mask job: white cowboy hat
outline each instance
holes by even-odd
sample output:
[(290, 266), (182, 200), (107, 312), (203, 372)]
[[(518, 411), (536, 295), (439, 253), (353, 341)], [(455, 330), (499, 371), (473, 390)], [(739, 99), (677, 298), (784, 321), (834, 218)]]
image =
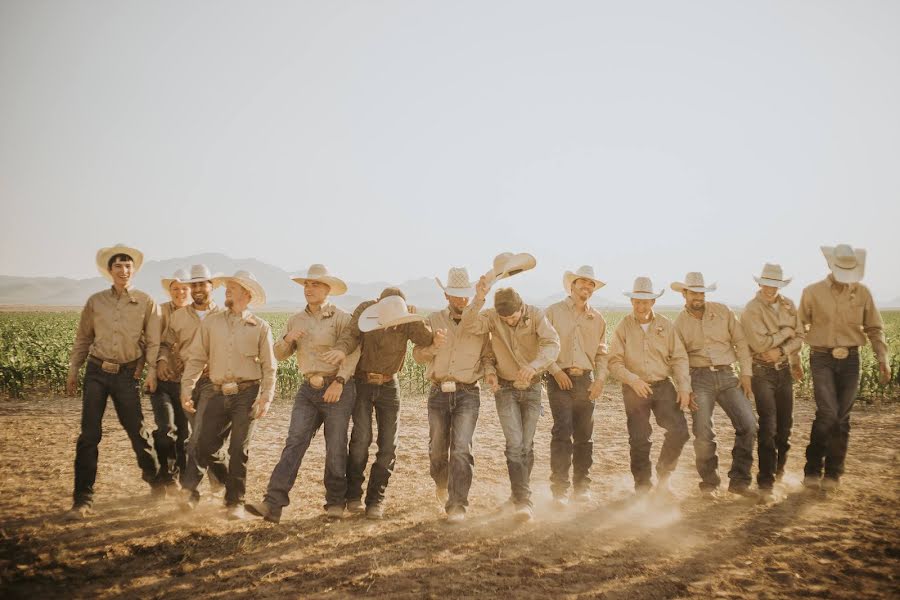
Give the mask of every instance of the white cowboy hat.
[(346, 293), (347, 289), (346, 283), (340, 279), (329, 274), (327, 267), (322, 264), (312, 264), (308, 269), (306, 276), (299, 275), (290, 277), (293, 281), (304, 286), (307, 282), (314, 281), (324, 283), (330, 287), (329, 295), (336, 296)]
[(118, 254), (125, 254), (132, 258), (134, 266), (134, 275), (140, 270), (143, 262), (143, 253), (137, 249), (120, 244), (113, 245), (115, 246), (102, 248), (96, 253), (96, 260), (98, 271), (108, 280), (112, 281), (112, 276), (110, 272), (108, 264), (110, 258)]
[(866, 250), (857, 248), (857, 250), (846, 244), (841, 244), (834, 247), (826, 246), (821, 247), (823, 254), (834, 277), (838, 282), (847, 284), (856, 283), (863, 279), (866, 257)]
[(400, 296), (393, 295), (385, 297), (367, 308), (360, 315), (358, 325), (360, 332), (366, 332), (396, 326), (416, 321), (424, 321), (424, 316), (410, 313), (406, 303)]
[(571, 286), (574, 281), (578, 279), (585, 279), (593, 281), (595, 284), (595, 290), (605, 286), (606, 283), (596, 278), (592, 266), (588, 265), (585, 265), (578, 268), (575, 272), (568, 271), (564, 272), (563, 283), (564, 288), (567, 293), (571, 293)]
[(496, 256), (493, 261), (493, 267), (488, 275), (490, 280), (493, 281), (506, 278), (527, 270), (533, 269), (536, 265), (536, 258), (530, 254), (526, 253), (512, 254), (514, 253), (505, 252)]
[(248, 271), (242, 270), (237, 270), (233, 276), (218, 276), (213, 279), (213, 286), (225, 285), (230, 281), (234, 281), (249, 291), (251, 295), (250, 306), (259, 306), (265, 304), (266, 300), (266, 295), (264, 290), (253, 274)]
[(185, 281), (189, 276), (188, 270), (183, 269), (177, 269), (173, 274), (171, 278), (162, 278), (161, 281), (162, 288), (168, 293), (170, 289), (171, 284), (175, 282), (186, 283)]
[(713, 283), (708, 286), (705, 285), (703, 274), (699, 272), (688, 272), (684, 282), (674, 282), (670, 284), (671, 289), (678, 292), (681, 292), (686, 289), (695, 292), (714, 292), (717, 288), (716, 283)]
[(224, 275), (221, 273), (212, 274), (207, 266), (203, 264), (197, 264), (191, 266), (189, 274), (185, 279), (181, 280), (182, 283), (187, 283), (187, 284), (206, 281), (211, 281)]
[(475, 295), (475, 285), (470, 281), (467, 269), (463, 268), (450, 268), (448, 273), (446, 286), (443, 285), (439, 278), (435, 277), (436, 282), (448, 296), (470, 298)]
[(754, 280), (760, 285), (781, 288), (787, 286), (792, 280), (792, 278), (785, 278), (783, 274), (782, 268), (779, 264), (769, 263), (765, 263), (760, 276), (753, 276)]
[(632, 287), (632, 291), (624, 291), (623, 294), (628, 297), (636, 299), (642, 299), (646, 300), (659, 298), (664, 293), (664, 289), (659, 290), (658, 292), (654, 291), (651, 279), (647, 277), (640, 276), (635, 279)]

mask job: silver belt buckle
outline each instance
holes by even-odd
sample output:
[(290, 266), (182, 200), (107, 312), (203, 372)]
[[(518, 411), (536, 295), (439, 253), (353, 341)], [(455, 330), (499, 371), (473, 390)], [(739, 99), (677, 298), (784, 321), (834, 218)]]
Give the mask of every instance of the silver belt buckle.
[(324, 386), (324, 377), (320, 375), (314, 375), (309, 378), (309, 382), (311, 386), (315, 389), (322, 389)]
[(222, 385), (222, 393), (227, 396), (235, 395), (238, 393), (239, 389), (238, 383), (234, 382), (227, 382)]
[(445, 393), (451, 393), (457, 390), (456, 381), (445, 381), (441, 383), (441, 391)]
[(116, 374), (120, 371), (120, 366), (119, 364), (106, 361), (102, 361), (101, 368), (104, 372), (111, 374)]
[(847, 347), (836, 347), (832, 349), (831, 353), (834, 358), (838, 360), (842, 360), (847, 358), (850, 353)]

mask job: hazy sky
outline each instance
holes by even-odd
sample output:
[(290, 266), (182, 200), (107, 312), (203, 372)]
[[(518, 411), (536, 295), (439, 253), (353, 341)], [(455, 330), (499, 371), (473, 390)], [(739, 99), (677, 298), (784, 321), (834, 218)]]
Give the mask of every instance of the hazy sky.
[(750, 297), (763, 261), (780, 261), (800, 286), (825, 275), (819, 245), (846, 242), (869, 249), (866, 281), (879, 299), (899, 296), (900, 214), (900, 1), (856, 1), (460, 2), (57, 2), (1, 0), (0, 5), (0, 274), (93, 277), (96, 248), (122, 241), (141, 248), (151, 260), (211, 251), (261, 259), (292, 271), (320, 261), (351, 281), (396, 280), (439, 274), (458, 264), (482, 273), (500, 250), (531, 251), (540, 263), (527, 285), (556, 290), (563, 270), (591, 263), (615, 294), (642, 273), (664, 284), (695, 269), (720, 282), (726, 298)]

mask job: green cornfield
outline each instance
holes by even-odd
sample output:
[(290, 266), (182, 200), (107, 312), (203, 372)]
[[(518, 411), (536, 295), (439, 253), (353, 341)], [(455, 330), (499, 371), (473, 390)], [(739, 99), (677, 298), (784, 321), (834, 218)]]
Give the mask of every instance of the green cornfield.
[[(64, 392), (69, 355), (78, 321), (78, 312), (0, 312), (0, 394), (9, 397), (33, 397)], [(885, 331), (888, 341), (893, 379), (887, 384), (880, 383), (878, 367), (870, 346), (861, 351), (861, 373), (860, 398), (864, 403), (900, 400), (900, 311), (882, 312), (885, 322)], [(401, 390), (410, 394), (424, 393), (428, 386), (424, 375), (425, 369), (413, 361), (410, 349), (400, 373)], [(281, 397), (292, 396), (303, 380), (292, 357), (279, 363), (277, 377), (277, 395)], [(281, 335), (290, 313), (261, 313), (260, 316), (269, 322), (275, 335)], [(796, 384), (799, 397), (812, 397), (812, 385), (808, 370), (808, 347), (804, 347), (803, 358), (806, 375), (803, 381)], [(626, 312), (605, 312), (609, 335)], [(676, 314), (664, 312), (671, 319)]]

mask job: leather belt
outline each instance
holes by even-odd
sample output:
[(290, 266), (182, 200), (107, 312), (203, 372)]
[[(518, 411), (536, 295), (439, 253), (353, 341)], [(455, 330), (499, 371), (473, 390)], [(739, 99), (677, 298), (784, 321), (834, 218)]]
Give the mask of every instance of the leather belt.
[(836, 359), (841, 360), (846, 359), (852, 352), (858, 352), (858, 346), (838, 347), (828, 348), (830, 347), (825, 347), (811, 346), (811, 351), (821, 353), (829, 354)]
[(366, 372), (360, 371), (357, 376), (357, 379), (363, 383), (371, 385), (383, 385), (393, 381), (395, 374), (386, 374)]
[(117, 373), (122, 368), (135, 368), (140, 359), (140, 358), (134, 360), (127, 363), (117, 363), (110, 361), (105, 361), (92, 355), (88, 355), (87, 361), (98, 366), (105, 372), (113, 374)]
[(563, 369), (565, 373), (571, 377), (579, 377), (583, 376), (589, 372), (587, 370), (576, 367), (571, 367), (569, 368)]
[(774, 370), (779, 371), (789, 367), (789, 361), (785, 360), (780, 361), (776, 363), (764, 362), (766, 361), (753, 360), (753, 365), (771, 369)]
[(214, 389), (218, 393), (222, 393), (223, 389), (223, 386), (226, 386), (231, 383), (235, 383), (237, 387), (236, 389), (239, 393), (239, 391), (243, 391), (255, 385), (258, 385), (260, 381), (258, 380), (248, 380), (250, 381), (230, 382), (225, 382), (222, 384), (212, 384)]
[(524, 384), (521, 382), (510, 380), (503, 379), (498, 377), (499, 384), (503, 387), (512, 388), (518, 390), (523, 390), (528, 389), (537, 383), (541, 382), (541, 375), (537, 375), (528, 383)]
[(316, 373), (304, 374), (305, 382), (309, 384), (314, 389), (319, 390), (324, 388), (331, 384), (335, 379), (337, 375), (324, 375)]
[(713, 365), (702, 367), (690, 367), (691, 370), (695, 370), (719, 372), (733, 371), (733, 366), (729, 364), (730, 365)]

